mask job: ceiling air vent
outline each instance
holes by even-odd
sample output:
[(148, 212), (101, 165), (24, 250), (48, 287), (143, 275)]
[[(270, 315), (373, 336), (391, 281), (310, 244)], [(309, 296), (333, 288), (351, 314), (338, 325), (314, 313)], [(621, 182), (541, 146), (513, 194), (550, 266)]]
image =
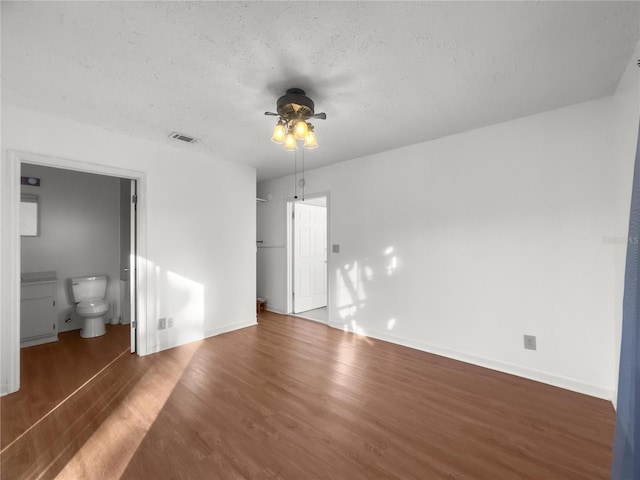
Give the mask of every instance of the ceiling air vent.
[(197, 139), (193, 137), (191, 137), (187, 135), (176, 132), (172, 132), (169, 136), (169, 138), (170, 138), (186, 142), (187, 143), (197, 143)]

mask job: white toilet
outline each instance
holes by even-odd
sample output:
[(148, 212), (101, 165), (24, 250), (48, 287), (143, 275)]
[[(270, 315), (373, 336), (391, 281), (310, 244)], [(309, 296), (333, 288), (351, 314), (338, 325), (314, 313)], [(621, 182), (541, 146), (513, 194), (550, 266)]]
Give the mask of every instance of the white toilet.
[(104, 318), (109, 310), (109, 304), (104, 298), (106, 294), (107, 282), (107, 276), (93, 276), (89, 277), (77, 277), (71, 279), (71, 284), (73, 297), (76, 304), (76, 312), (78, 316), (84, 319), (83, 326), (79, 336), (85, 338), (91, 338), (100, 336), (106, 333)]

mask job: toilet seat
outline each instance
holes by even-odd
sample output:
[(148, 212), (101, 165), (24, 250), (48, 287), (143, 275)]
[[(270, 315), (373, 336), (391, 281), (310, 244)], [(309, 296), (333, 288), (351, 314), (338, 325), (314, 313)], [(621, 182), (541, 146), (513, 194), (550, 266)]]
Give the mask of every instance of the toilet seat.
[(77, 313), (82, 316), (91, 315), (102, 314), (108, 311), (109, 305), (104, 299), (100, 298), (90, 298), (82, 301), (77, 305), (76, 310)]

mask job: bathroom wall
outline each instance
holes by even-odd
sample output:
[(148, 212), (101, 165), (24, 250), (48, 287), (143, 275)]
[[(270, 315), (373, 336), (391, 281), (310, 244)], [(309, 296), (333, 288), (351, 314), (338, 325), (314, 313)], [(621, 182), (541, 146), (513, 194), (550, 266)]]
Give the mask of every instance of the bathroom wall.
[[(119, 302), (119, 250), (120, 182), (118, 178), (34, 165), (23, 164), (21, 175), (41, 178), (41, 187), (21, 186), (22, 192), (39, 195), (40, 234), (36, 237), (21, 237), (21, 272), (56, 271), (58, 279), (56, 302), (56, 311), (59, 332), (82, 328), (82, 321), (73, 313), (74, 305), (70, 290), (69, 279), (76, 276), (104, 274), (110, 278), (107, 297), (113, 307), (106, 317), (107, 322), (114, 312), (114, 302)], [(71, 322), (65, 322), (71, 316)]]

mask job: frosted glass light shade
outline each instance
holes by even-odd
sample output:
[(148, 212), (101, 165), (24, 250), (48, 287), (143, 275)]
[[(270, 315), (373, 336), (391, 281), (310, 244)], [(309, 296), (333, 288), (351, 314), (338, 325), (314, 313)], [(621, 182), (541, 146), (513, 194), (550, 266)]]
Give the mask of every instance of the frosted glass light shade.
[(304, 147), (310, 149), (317, 148), (318, 146), (316, 139), (315, 134), (312, 129), (310, 130), (307, 135), (305, 139)]
[(284, 125), (280, 122), (278, 122), (274, 129), (271, 141), (275, 143), (281, 144), (284, 142), (285, 136), (285, 130)]
[(284, 145), (284, 149), (287, 150), (295, 150), (296, 148), (296, 140), (294, 134), (290, 133), (289, 133), (285, 136)]
[(294, 127), (294, 131), (296, 139), (301, 140), (305, 140), (308, 134), (309, 129), (307, 124), (305, 121), (301, 120), (296, 123)]

